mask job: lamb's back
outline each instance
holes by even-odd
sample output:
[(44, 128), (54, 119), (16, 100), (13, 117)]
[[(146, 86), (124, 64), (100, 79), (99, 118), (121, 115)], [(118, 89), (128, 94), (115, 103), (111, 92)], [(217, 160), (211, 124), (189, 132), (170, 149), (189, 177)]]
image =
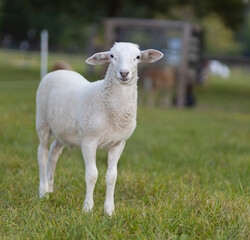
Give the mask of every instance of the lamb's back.
[(65, 88), (76, 88), (90, 83), (83, 77), (83, 76), (76, 72), (67, 70), (58, 70), (48, 74), (42, 79), (40, 84), (38, 90), (46, 88), (46, 91), (49, 91), (54, 89)]

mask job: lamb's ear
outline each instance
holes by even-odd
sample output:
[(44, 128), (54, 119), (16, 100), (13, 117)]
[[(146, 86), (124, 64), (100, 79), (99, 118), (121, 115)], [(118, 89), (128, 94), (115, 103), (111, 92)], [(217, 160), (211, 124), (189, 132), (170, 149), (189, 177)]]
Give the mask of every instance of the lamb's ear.
[(87, 63), (91, 65), (98, 65), (103, 64), (110, 61), (110, 53), (109, 51), (107, 52), (103, 52), (97, 53), (93, 55), (86, 60), (86, 64)]
[(162, 53), (159, 51), (153, 49), (149, 49), (147, 50), (141, 51), (141, 56), (140, 61), (142, 62), (151, 63), (155, 62), (163, 57), (163, 53)]

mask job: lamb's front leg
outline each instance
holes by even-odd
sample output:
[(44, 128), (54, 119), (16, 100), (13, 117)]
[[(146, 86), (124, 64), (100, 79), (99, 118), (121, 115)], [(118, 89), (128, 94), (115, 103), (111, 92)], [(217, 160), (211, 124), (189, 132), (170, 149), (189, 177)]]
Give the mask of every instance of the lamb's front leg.
[(94, 203), (93, 202), (93, 194), (96, 181), (97, 181), (98, 173), (96, 165), (96, 153), (97, 145), (94, 143), (83, 143), (81, 146), (85, 164), (85, 171), (86, 191), (86, 195), (84, 203), (83, 208), (85, 212), (89, 212), (93, 207)]
[(115, 185), (117, 177), (117, 164), (125, 145), (125, 141), (122, 141), (117, 145), (111, 148), (108, 153), (108, 168), (106, 176), (106, 197), (104, 206), (104, 210), (107, 214), (111, 216), (113, 213), (115, 208), (114, 203), (114, 193)]

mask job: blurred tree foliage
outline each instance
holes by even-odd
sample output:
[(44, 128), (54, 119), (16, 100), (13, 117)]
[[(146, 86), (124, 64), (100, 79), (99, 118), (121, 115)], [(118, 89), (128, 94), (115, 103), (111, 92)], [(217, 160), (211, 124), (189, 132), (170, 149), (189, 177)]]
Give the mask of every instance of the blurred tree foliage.
[[(60, 48), (75, 49), (84, 48), (88, 39), (88, 28), (91, 23), (100, 23), (104, 17), (127, 17), (150, 18), (177, 19), (189, 20), (189, 16), (184, 14), (175, 14), (178, 12), (172, 10), (186, 8), (191, 9), (192, 17), (195, 21), (202, 19), (212, 13), (219, 15), (223, 24), (234, 31), (242, 24), (244, 17), (244, 9), (245, 5), (243, 0), (107, 0), (103, 1), (85, 0), (72, 0), (68, 1), (64, 0), (0, 0), (0, 37), (2, 38), (7, 35), (11, 35), (16, 42), (16, 47), (22, 41), (27, 39), (33, 37), (32, 42), (38, 44), (39, 42), (39, 34), (41, 30), (45, 28), (49, 30), (50, 36), (50, 45), (54, 48), (62, 47)], [(36, 34), (29, 34), (31, 29), (35, 30)]]
[(242, 42), (243, 46), (243, 51), (246, 56), (250, 57), (250, 7), (246, 15), (247, 16), (245, 21), (240, 30), (238, 36), (239, 40)]
[[(33, 6), (32, 1), (20, 0), (1, 0), (2, 4), (0, 24), (2, 21), (1, 29), (0, 31), (2, 36), (12, 36), (13, 39), (11, 47), (17, 47), (21, 41), (28, 40), (33, 43), (33, 48), (38, 48), (39, 46), (40, 31), (45, 28), (49, 30), (50, 36), (50, 46), (55, 49), (59, 47), (71, 49), (82, 48), (86, 45), (86, 31), (86, 25), (84, 19), (73, 18), (64, 11), (55, 11), (51, 8), (47, 7), (39, 9), (39, 5)], [(33, 31), (33, 34), (29, 34)]]
[(235, 30), (242, 22), (244, 18), (244, 9), (246, 5), (243, 0), (170, 0), (108, 0), (102, 1), (84, 0), (86, 1), (78, 0), (73, 0), (69, 1), (61, 0), (25, 0), (23, 1), (28, 2), (38, 11), (44, 11), (48, 9), (55, 13), (58, 12), (64, 12), (78, 18), (82, 18), (89, 22), (101, 20), (104, 17), (119, 17), (117, 16), (129, 17), (133, 16), (153, 18), (160, 13), (166, 17), (173, 7), (178, 6), (191, 6), (197, 18), (201, 18), (212, 12), (218, 14), (227, 26)]
[(231, 29), (236, 30), (243, 21), (244, 19), (244, 10), (247, 4), (246, 1), (242, 0), (177, 0), (180, 6), (181, 5), (187, 5), (192, 6), (193, 12), (194, 10), (195, 16), (199, 19), (201, 19), (206, 16), (212, 13), (214, 13), (218, 15), (221, 19), (225, 26)]
[(206, 31), (205, 45), (206, 51), (212, 54), (223, 54), (234, 55), (242, 51), (242, 47), (241, 47), (240, 43), (236, 42), (235, 39), (235, 33), (224, 25), (223, 22), (219, 16), (215, 14), (210, 14), (202, 20), (202, 25)]
[[(2, 22), (2, 16), (3, 12), (2, 7), (2, 2), (3, 4), (2, 0), (0, 0), (0, 28), (1, 30)], [(1, 34), (1, 31), (0, 33)], [(0, 36), (1, 38), (1, 35)]]

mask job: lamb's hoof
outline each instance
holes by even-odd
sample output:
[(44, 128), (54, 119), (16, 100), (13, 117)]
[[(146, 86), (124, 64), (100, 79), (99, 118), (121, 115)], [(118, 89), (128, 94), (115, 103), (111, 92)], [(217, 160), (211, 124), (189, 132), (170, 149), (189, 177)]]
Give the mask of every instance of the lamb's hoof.
[(49, 192), (41, 193), (40, 191), (39, 198), (42, 199), (49, 199)]
[(115, 210), (114, 205), (105, 205), (104, 208), (104, 213), (108, 214), (110, 217), (114, 214), (115, 211), (113, 210)]
[(93, 208), (93, 204), (94, 206), (93, 202), (85, 201), (83, 205), (83, 209), (86, 213), (91, 211)]
[(53, 192), (53, 186), (51, 187), (50, 185), (48, 188), (48, 192), (51, 193)]
[(48, 191), (49, 192), (48, 190), (49, 188), (47, 184), (40, 184), (39, 189), (39, 198), (42, 199), (48, 199), (49, 197)]

